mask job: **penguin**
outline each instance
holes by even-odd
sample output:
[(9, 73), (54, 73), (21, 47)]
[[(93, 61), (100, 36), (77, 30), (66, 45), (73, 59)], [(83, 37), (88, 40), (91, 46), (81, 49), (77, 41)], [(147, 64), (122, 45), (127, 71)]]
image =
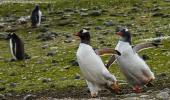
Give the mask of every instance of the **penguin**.
[(110, 68), (108, 67), (115, 61), (117, 62), (119, 66), (121, 71), (122, 71), (128, 82), (132, 85), (133, 89), (134, 92), (139, 93), (142, 91), (141, 86), (150, 86), (153, 84), (151, 83), (155, 78), (154, 73), (151, 71), (149, 67), (146, 63), (138, 54), (138, 52), (148, 48), (156, 47), (160, 44), (153, 43), (152, 42), (137, 44), (136, 46), (132, 46), (132, 39), (131, 34), (127, 28), (120, 28), (118, 32), (116, 34), (120, 36), (121, 37), (117, 44), (115, 48), (115, 50), (119, 51), (121, 54), (120, 56), (114, 55), (112, 56), (106, 65), (106, 68)]
[(37, 4), (32, 12), (31, 17), (31, 26), (34, 27), (40, 26), (41, 21), (42, 13), (40, 10), (39, 6)]
[(23, 60), (24, 58), (24, 54), (25, 56), (24, 51), (24, 44), (22, 40), (14, 33), (10, 33), (9, 35), (8, 33), (8, 37), (10, 46), (11, 54), (14, 60)]
[[(102, 61), (99, 55), (97, 54), (101, 54), (104, 53), (99, 51), (95, 52), (95, 51), (90, 45), (90, 34), (86, 29), (82, 29), (75, 35), (78, 36), (80, 38), (81, 42), (79, 45), (79, 47), (76, 54), (78, 63), (83, 76), (85, 78), (89, 91), (90, 89), (91, 97), (97, 97), (98, 93), (101, 89), (106, 88), (111, 90), (115, 92), (115, 93), (119, 93), (119, 88), (116, 77), (109, 72)], [(114, 50), (111, 52), (115, 54), (115, 55), (119, 55), (116, 50)]]

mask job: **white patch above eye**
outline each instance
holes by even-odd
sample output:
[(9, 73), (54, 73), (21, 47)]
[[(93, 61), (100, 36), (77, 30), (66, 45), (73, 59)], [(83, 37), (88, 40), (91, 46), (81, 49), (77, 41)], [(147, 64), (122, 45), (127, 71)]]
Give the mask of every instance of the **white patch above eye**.
[(89, 32), (85, 29), (84, 28), (82, 33), (84, 33)]
[(125, 31), (128, 32), (128, 30), (129, 29), (125, 28)]

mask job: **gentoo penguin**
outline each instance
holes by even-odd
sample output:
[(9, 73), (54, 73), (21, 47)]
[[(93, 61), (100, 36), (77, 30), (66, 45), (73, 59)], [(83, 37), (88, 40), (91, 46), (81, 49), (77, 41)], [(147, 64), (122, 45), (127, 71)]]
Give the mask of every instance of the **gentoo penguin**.
[(31, 26), (36, 27), (40, 25), (41, 21), (42, 12), (40, 10), (39, 6), (37, 4), (32, 12), (31, 16), (31, 20), (32, 24)]
[(11, 53), (13, 57), (13, 59), (18, 60), (23, 60), (24, 58), (24, 44), (20, 38), (14, 33), (10, 33), (9, 35), (8, 33), (8, 38), (10, 42), (9, 41)]
[[(90, 45), (90, 34), (87, 30), (83, 29), (77, 33), (76, 36), (80, 37), (81, 41), (80, 45), (79, 43), (79, 48), (78, 48), (76, 56), (77, 56), (77, 60), (80, 67), (80, 69), (84, 78), (86, 79), (86, 82), (90, 91), (92, 97), (96, 97), (97, 96), (99, 91), (103, 88), (109, 88), (115, 92), (117, 93), (119, 92), (119, 88), (117, 82), (116, 77), (109, 72), (103, 63), (101, 59), (98, 54), (103, 54), (99, 51), (96, 53)], [(115, 49), (112, 53), (119, 54)]]
[(115, 50), (119, 51), (121, 54), (120, 56), (114, 55), (112, 56), (106, 66), (107, 68), (116, 60), (120, 68), (127, 80), (133, 87), (134, 92), (138, 93), (142, 91), (141, 90), (140, 86), (144, 85), (148, 86), (151, 85), (151, 81), (155, 79), (154, 75), (153, 73), (145, 62), (137, 53), (137, 52), (147, 48), (158, 46), (158, 44), (154, 43), (147, 43), (139, 44), (133, 47), (131, 44), (131, 35), (127, 28), (121, 28), (116, 34), (120, 36), (121, 38), (118, 42), (117, 47), (116, 45)]

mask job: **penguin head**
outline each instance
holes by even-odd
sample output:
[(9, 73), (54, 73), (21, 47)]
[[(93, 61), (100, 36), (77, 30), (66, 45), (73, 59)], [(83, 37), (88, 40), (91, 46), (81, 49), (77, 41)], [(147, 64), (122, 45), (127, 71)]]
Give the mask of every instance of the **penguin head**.
[(78, 33), (74, 34), (79, 37), (80, 37), (81, 41), (81, 43), (86, 43), (86, 44), (90, 42), (90, 33), (85, 29), (80, 30)]
[(131, 45), (131, 34), (127, 28), (119, 28), (116, 30), (116, 34), (120, 36), (121, 36), (121, 40), (125, 42), (129, 42)]
[(17, 37), (18, 36), (14, 33), (10, 33), (7, 35), (7, 39), (9, 39)]
[(38, 11), (39, 9), (39, 5), (35, 5), (35, 10)]

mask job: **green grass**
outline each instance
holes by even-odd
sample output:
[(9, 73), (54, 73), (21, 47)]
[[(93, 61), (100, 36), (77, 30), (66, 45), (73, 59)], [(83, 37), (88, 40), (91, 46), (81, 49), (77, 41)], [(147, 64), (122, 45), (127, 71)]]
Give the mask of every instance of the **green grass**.
[[(107, 45), (112, 45), (108, 47), (115, 47), (118, 37), (114, 35), (115, 29), (117, 25), (135, 24), (128, 26), (132, 33), (137, 33), (137, 26), (150, 31), (147, 32), (141, 31), (142, 36), (133, 37), (133, 44), (139, 43), (141, 39), (155, 37), (154, 33), (155, 33), (157, 28), (165, 35), (169, 35), (170, 29), (160, 28), (169, 25), (169, 18), (152, 17), (152, 12), (150, 11), (154, 6), (153, 2), (156, 2), (156, 4), (163, 8), (167, 8), (167, 10), (160, 10), (160, 12), (169, 13), (169, 8), (170, 3), (166, 3), (161, 0), (147, 1), (143, 4), (141, 0), (53, 0), (57, 3), (50, 4), (52, 8), (52, 14), (49, 13), (47, 9), (48, 4), (39, 4), (43, 13), (48, 19), (41, 24), (50, 24), (49, 30), (60, 33), (58, 37), (54, 40), (43, 42), (37, 39), (36, 38), (40, 30), (41, 29), (30, 29), (29, 24), (23, 25), (16, 24), (13, 26), (18, 28), (16, 33), (24, 40), (26, 53), (31, 54), (31, 59), (26, 61), (12, 62), (8, 62), (0, 61), (0, 80), (3, 80), (0, 83), (0, 87), (4, 87), (7, 89), (0, 92), (0, 93), (4, 93), (13, 91), (17, 93), (32, 92), (42, 91), (47, 89), (51, 90), (55, 90), (65, 88), (69, 86), (76, 86), (80, 87), (86, 85), (84, 79), (78, 80), (74, 79), (76, 73), (80, 73), (79, 68), (71, 65), (68, 63), (72, 60), (77, 58), (75, 56), (79, 41), (76, 37), (72, 36), (75, 41), (71, 43), (64, 43), (65, 37), (62, 35), (65, 33), (69, 33), (72, 35), (77, 32), (83, 27), (87, 26), (88, 21), (92, 21), (93, 25), (89, 26), (91, 28), (92, 38), (91, 45), (96, 48), (107, 47)], [(151, 58), (147, 62), (155, 74), (155, 75), (159, 75), (161, 73), (165, 73), (170, 77), (170, 63), (168, 58), (170, 57), (169, 51), (170, 50), (170, 40), (164, 40), (163, 43), (164, 45), (159, 48), (155, 49), (150, 49), (139, 53), (142, 54), (146, 54)], [(60, 16), (55, 15), (54, 13), (68, 8), (77, 9), (87, 8), (90, 10), (95, 8), (108, 10), (100, 16), (96, 17), (91, 16), (82, 18), (79, 14), (75, 14), (69, 18), (76, 21), (80, 24), (79, 25), (69, 26), (58, 26), (58, 23)], [(11, 4), (9, 3), (0, 5), (0, 18), (3, 18), (7, 16), (14, 16), (19, 18), (21, 16), (26, 16), (30, 14), (35, 4)], [(8, 42), (1, 40), (0, 43), (0, 57), (7, 59), (11, 58)], [(121, 16), (109, 16), (109, 14), (114, 13), (126, 13), (130, 12), (134, 5), (138, 5), (140, 10), (139, 12), (129, 13), (127, 17)], [(117, 64), (113, 64), (110, 70), (118, 79), (124, 80), (123, 76), (119, 70)], [(95, 26), (102, 26), (106, 30), (111, 30), (111, 33), (104, 35), (101, 34), (103, 30), (94, 30)], [(106, 27), (102, 24), (107, 20), (111, 20), (116, 24), (112, 27)], [(58, 53), (53, 57), (47, 57), (46, 54), (49, 50), (53, 50), (54, 48)], [(51, 78), (51, 81), (48, 83), (42, 83), (42, 78)], [(59, 62), (55, 66), (50, 62), (53, 60), (57, 60)], [(49, 44), (49, 48), (45, 49), (40, 48), (45, 44)], [(14, 82), (17, 83), (16, 87), (11, 87), (10, 84)], [(103, 37), (104, 44), (100, 43), (99, 37)], [(101, 57), (105, 63), (109, 57)], [(65, 66), (69, 66), (71, 68), (67, 70), (62, 70)], [(42, 64), (37, 64), (37, 61), (43, 60)], [(62, 76), (67, 78), (65, 80), (61, 80)], [(11, 76), (12, 72), (16, 74), (15, 76)], [(135, 17), (135, 19), (131, 21), (131, 17)], [(146, 16), (146, 18), (142, 19), (141, 16)], [(5, 29), (0, 29), (1, 33)], [(169, 50), (168, 51), (161, 51), (165, 49)], [(102, 19), (102, 21), (98, 21), (98, 19)], [(50, 87), (54, 84), (54, 88)], [(6, 24), (11, 25), (11, 22)]]

